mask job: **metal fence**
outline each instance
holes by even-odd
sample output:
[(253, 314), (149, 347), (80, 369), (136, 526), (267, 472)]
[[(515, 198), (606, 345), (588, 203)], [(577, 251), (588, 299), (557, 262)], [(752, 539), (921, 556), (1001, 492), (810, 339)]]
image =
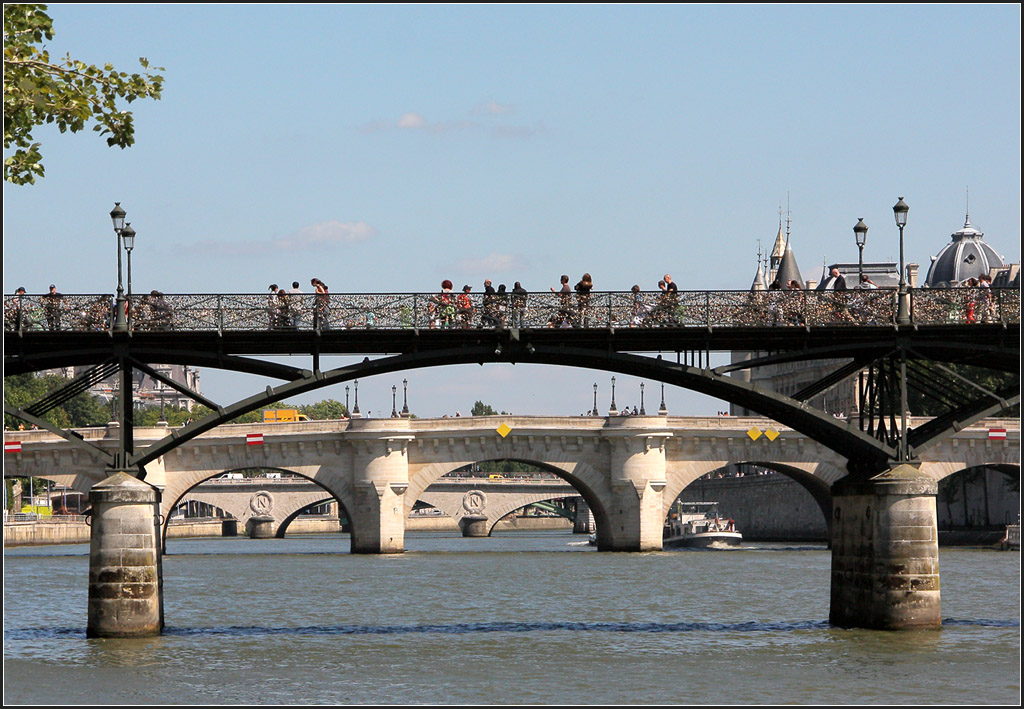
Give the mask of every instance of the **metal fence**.
[[(182, 294), (133, 296), (125, 310), (131, 331), (285, 331), (537, 328), (667, 328), (795, 327), (885, 325), (895, 322), (898, 294), (892, 289), (834, 291), (744, 291), (594, 292), (586, 295), (545, 293), (510, 294), (414, 293), (370, 294)], [(97, 332), (112, 329), (114, 301), (111, 295), (4, 295), (4, 326), (6, 331)], [(994, 323), (1020, 324), (1020, 290), (1007, 288), (952, 288), (948, 289), (914, 289), (909, 292), (911, 320), (918, 325)]]

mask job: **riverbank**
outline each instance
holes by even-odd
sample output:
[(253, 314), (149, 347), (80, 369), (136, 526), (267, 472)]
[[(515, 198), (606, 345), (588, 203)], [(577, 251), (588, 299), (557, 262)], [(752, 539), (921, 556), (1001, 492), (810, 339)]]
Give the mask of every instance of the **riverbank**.
[[(91, 531), (89, 524), (83, 518), (79, 520), (16, 521), (3, 524), (3, 542), (5, 547), (89, 543)], [(216, 537), (224, 536), (222, 519), (198, 519), (192, 521), (172, 522), (168, 527), (166, 536), (170, 539)], [(515, 517), (497, 522), (495, 529), (498, 533), (519, 530), (571, 530), (572, 522), (562, 517)], [(338, 519), (334, 517), (316, 518), (297, 518), (289, 525), (286, 535), (295, 535), (327, 533), (337, 533), (339, 529)], [(459, 532), (458, 524), (450, 517), (440, 516), (435, 517), (415, 516), (407, 519), (406, 532)]]

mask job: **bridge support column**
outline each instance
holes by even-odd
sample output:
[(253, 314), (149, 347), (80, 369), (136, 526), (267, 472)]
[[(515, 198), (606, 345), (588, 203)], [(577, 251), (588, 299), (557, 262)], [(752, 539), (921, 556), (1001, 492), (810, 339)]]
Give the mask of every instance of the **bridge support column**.
[[(383, 554), (404, 552), (405, 513), (404, 494), (409, 485), (407, 446), (412, 437), (396, 431), (385, 435), (371, 429), (353, 443), (355, 447), (354, 463), (355, 477), (353, 509), (349, 510), (351, 527), (351, 552), (356, 553)], [(409, 419), (386, 422), (388, 426), (409, 426)], [(367, 428), (379, 423), (367, 421)]]
[(467, 514), (462, 517), (459, 522), (463, 537), (472, 537), (476, 538), (489, 537), (491, 525), (489, 518), (485, 515), (481, 515)]
[(160, 494), (158, 489), (124, 472), (119, 472), (95, 485), (90, 492), (92, 510), (87, 637), (142, 637), (160, 635), (163, 625), (162, 568), (161, 549)]
[(275, 518), (272, 516), (251, 516), (246, 523), (246, 533), (252, 539), (273, 539), (276, 535), (276, 529)]
[(667, 483), (664, 443), (665, 436), (627, 432), (611, 439), (612, 497), (605, 509), (607, 520), (602, 519), (597, 526), (598, 549), (602, 551), (648, 551), (661, 550), (665, 512), (662, 495)]
[(837, 483), (833, 488), (832, 556), (830, 622), (836, 626), (876, 629), (924, 629), (941, 627), (936, 505), (937, 483), (909, 465), (900, 465), (870, 480)]
[(595, 529), (594, 520), (592, 512), (583, 497), (574, 497), (575, 509), (575, 514), (573, 530), (573, 534), (591, 534)]

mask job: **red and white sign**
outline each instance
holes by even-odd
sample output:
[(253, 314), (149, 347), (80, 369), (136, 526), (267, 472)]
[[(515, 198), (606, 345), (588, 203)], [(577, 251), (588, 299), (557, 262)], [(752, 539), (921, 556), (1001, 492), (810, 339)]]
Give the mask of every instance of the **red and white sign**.
[(264, 442), (263, 437), (263, 433), (250, 433), (246, 435), (246, 441), (247, 445), (263, 445)]
[(22, 450), (21, 441), (5, 441), (5, 453), (12, 453), (21, 452)]
[(1006, 439), (1007, 435), (1006, 429), (1002, 428), (996, 429), (989, 429), (989, 439), (996, 440), (1002, 440)]

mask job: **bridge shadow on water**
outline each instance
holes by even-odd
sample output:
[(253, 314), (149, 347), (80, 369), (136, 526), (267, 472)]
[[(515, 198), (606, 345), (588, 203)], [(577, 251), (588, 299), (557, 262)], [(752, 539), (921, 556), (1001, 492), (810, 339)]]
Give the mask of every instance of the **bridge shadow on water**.
[[(497, 622), (411, 625), (335, 625), (288, 627), (246, 626), (219, 626), (200, 628), (164, 627), (163, 637), (238, 637), (412, 635), (422, 634), (457, 635), (496, 633), (601, 632), (637, 634), (672, 633), (679, 634), (696, 632), (711, 633), (784, 632), (824, 630), (834, 630), (840, 632), (868, 632), (860, 630), (847, 630), (833, 627), (827, 620), (776, 623), (752, 621), (734, 623), (576, 622)], [(81, 639), (85, 637), (84, 628), (26, 628), (10, 630), (4, 633), (8, 640), (50, 639)], [(943, 628), (971, 627), (1020, 628), (1020, 621), (993, 619), (959, 619), (947, 618), (942, 621)]]

